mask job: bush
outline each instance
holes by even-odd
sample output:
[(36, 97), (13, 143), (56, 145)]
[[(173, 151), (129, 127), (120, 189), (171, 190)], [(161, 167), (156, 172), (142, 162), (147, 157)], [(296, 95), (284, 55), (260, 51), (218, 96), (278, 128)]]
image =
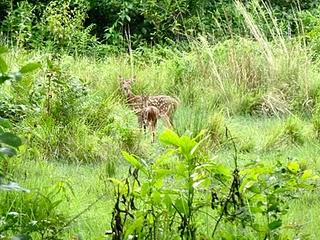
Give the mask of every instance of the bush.
[(288, 212), (290, 200), (298, 197), (300, 192), (310, 189), (316, 189), (313, 185), (317, 177), (312, 170), (302, 168), (298, 162), (292, 161), (286, 165), (279, 161), (273, 165), (253, 162), (245, 166), (240, 170), (238, 166), (237, 156), (233, 156), (235, 165), (233, 170), (222, 164), (218, 164), (201, 150), (201, 145), (205, 143), (206, 137), (202, 135), (191, 138), (185, 135), (180, 136), (167, 129), (159, 138), (165, 147), (165, 151), (151, 163), (147, 163), (142, 159), (123, 151), (123, 158), (136, 169), (129, 169), (129, 176), (123, 179), (110, 179), (114, 185), (115, 203), (112, 215), (111, 224), (112, 229), (107, 232), (120, 239), (129, 237), (144, 238), (149, 235), (153, 239), (168, 239), (177, 238), (195, 239), (199, 236), (234, 239), (242, 239), (243, 234), (247, 233), (245, 239), (255, 236), (259, 238), (280, 238), (282, 231), (288, 231), (283, 228), (283, 218)]
[(0, 226), (1, 237), (8, 238), (21, 233), (21, 236), (33, 238), (37, 237), (43, 239), (61, 239), (63, 231), (66, 226), (68, 219), (65, 214), (59, 212), (57, 209), (62, 201), (59, 197), (59, 190), (53, 189), (46, 193), (45, 191), (40, 192), (34, 191), (31, 193), (26, 194), (16, 193), (11, 193), (0, 196), (1, 199), (0, 216), (1, 221)]

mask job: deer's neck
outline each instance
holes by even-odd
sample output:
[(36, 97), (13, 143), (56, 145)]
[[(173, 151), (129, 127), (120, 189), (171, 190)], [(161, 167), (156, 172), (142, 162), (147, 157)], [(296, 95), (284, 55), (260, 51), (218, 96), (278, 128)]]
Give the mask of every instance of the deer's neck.
[(132, 92), (131, 90), (128, 90), (127, 94), (126, 92), (126, 97), (129, 103), (130, 99), (131, 99), (135, 97), (135, 96)]
[(137, 110), (138, 108), (138, 110), (142, 108), (142, 103), (141, 96), (133, 94), (132, 91), (128, 91), (127, 95), (126, 98), (127, 96), (127, 101), (130, 107), (131, 107), (135, 110)]

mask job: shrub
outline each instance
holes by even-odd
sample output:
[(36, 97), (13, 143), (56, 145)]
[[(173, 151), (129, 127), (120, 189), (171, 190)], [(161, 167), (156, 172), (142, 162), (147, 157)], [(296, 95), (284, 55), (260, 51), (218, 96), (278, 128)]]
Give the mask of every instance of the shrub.
[[(123, 152), (124, 159), (131, 164), (134, 169), (129, 169), (129, 176), (123, 179), (110, 179), (114, 185), (115, 201), (111, 222), (111, 230), (107, 232), (118, 239), (129, 237), (144, 238), (148, 236), (152, 239), (168, 239), (177, 238), (195, 239), (199, 236), (234, 239), (241, 239), (245, 231), (247, 236), (255, 236), (259, 238), (277, 238), (281, 236), (283, 218), (288, 212), (290, 200), (296, 198), (303, 190), (315, 189), (313, 185), (317, 177), (312, 170), (302, 168), (298, 162), (294, 161), (290, 162), (286, 165), (279, 161), (274, 165), (253, 162), (239, 169), (236, 152), (234, 158), (235, 167), (233, 171), (223, 164), (218, 164), (201, 151), (200, 145), (208, 139), (202, 135), (191, 138), (185, 135), (180, 136), (167, 129), (159, 138), (165, 146), (165, 152), (149, 164), (139, 157)], [(144, 177), (139, 177), (139, 173)]]
[(5, 33), (9, 38), (11, 43), (16, 43), (18, 47), (29, 46), (29, 48), (32, 44), (32, 40), (34, 40), (34, 34), (35, 34), (33, 25), (35, 21), (35, 10), (34, 6), (27, 1), (21, 1), (17, 3), (17, 8), (12, 11), (5, 19), (2, 24), (2, 28)]
[(300, 145), (304, 143), (305, 141), (305, 137), (303, 133), (303, 129), (302, 122), (300, 119), (295, 116), (291, 117), (289, 117), (285, 122), (285, 123), (280, 126), (274, 128), (268, 137), (264, 147), (267, 149), (274, 147), (278, 148), (281, 147), (285, 147), (291, 144)]
[(59, 197), (59, 190), (53, 189), (46, 193), (45, 191), (40, 192), (34, 191), (28, 194), (14, 193), (10, 193), (5, 195), (1, 195), (0, 220), (1, 218), (0, 231), (3, 237), (8, 238), (15, 235), (21, 234), (25, 237), (37, 237), (43, 239), (62, 239), (61, 236), (63, 231), (66, 226), (68, 219), (65, 214), (59, 212), (57, 209), (62, 200)]

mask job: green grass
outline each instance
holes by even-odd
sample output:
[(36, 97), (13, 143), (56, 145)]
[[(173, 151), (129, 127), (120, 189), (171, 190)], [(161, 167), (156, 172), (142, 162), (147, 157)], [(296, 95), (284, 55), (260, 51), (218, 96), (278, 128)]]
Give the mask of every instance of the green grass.
[[(150, 162), (163, 152), (163, 146), (158, 142), (151, 144), (150, 132), (145, 137), (138, 128), (136, 116), (130, 109), (120, 91), (118, 78), (119, 74), (129, 78), (132, 74), (138, 77), (132, 89), (135, 94), (171, 95), (179, 99), (180, 103), (174, 117), (175, 130), (180, 134), (195, 136), (204, 128), (210, 136), (205, 144), (205, 151), (217, 161), (233, 168), (233, 145), (224, 134), (227, 126), (237, 146), (240, 168), (253, 160), (271, 164), (279, 161), (286, 163), (293, 159), (319, 173), (320, 169), (319, 139), (317, 135), (317, 115), (313, 112), (317, 105), (320, 76), (307, 48), (298, 42), (279, 46), (260, 38), (255, 41), (243, 39), (231, 40), (211, 46), (204, 38), (192, 43), (190, 52), (168, 51), (168, 57), (162, 57), (151, 51), (145, 56), (138, 52), (134, 54), (134, 72), (132, 73), (129, 56), (111, 56), (104, 59), (97, 59), (85, 56), (76, 58), (65, 55), (54, 62), (60, 69), (57, 73), (62, 84), (57, 82), (49, 92), (45, 65), (46, 54), (16, 50), (5, 56), (12, 69), (28, 61), (39, 60), (43, 63), (43, 68), (34, 74), (29, 74), (17, 85), (7, 85), (2, 88), (0, 99), (6, 103), (2, 106), (23, 104), (29, 112), (23, 120), (19, 120), (20, 110), (10, 114), (13, 120), (18, 119), (15, 129), (25, 142), (19, 156), (11, 161), (8, 167), (14, 179), (32, 192), (46, 193), (59, 190), (56, 196), (61, 202), (55, 211), (64, 214), (70, 219), (76, 216), (105, 194), (100, 200), (71, 223), (64, 233), (67, 238), (79, 233), (85, 239), (104, 239), (104, 231), (110, 228), (110, 220), (114, 202), (113, 187), (108, 181), (109, 177), (121, 178), (127, 175), (129, 166), (121, 157), (121, 151), (125, 150), (135, 154)], [(316, 239), (320, 234), (316, 224), (320, 221), (318, 210), (319, 200), (316, 193), (306, 192), (301, 194), (301, 198), (294, 200), (289, 213), (285, 219), (285, 225), (301, 224), (301, 234), (309, 234), (309, 239)], [(75, 98), (80, 89), (70, 87), (74, 78), (79, 80), (76, 87), (85, 88), (87, 93)], [(164, 124), (160, 119), (157, 130), (158, 136), (164, 129)], [(47, 97), (50, 92), (51, 113), (47, 111)], [(295, 230), (288, 230), (288, 234), (292, 238)], [(40, 94), (33, 99), (29, 92)], [(35, 112), (34, 101), (38, 104)], [(281, 239), (285, 239), (285, 229)]]
[[(62, 159), (58, 161), (48, 159), (47, 161), (30, 159), (23, 152), (21, 158), (22, 160), (16, 163), (14, 178), (23, 186), (28, 188), (32, 191), (44, 191), (60, 184), (61, 190), (60, 196), (63, 200), (57, 209), (72, 218), (85, 209), (92, 203), (102, 195), (106, 195), (73, 222), (68, 229), (66, 234), (70, 236), (76, 234), (80, 234), (85, 239), (103, 239), (104, 231), (110, 228), (110, 223), (113, 201), (112, 185), (107, 180), (108, 176), (124, 177), (128, 170), (128, 166), (124, 160), (119, 156), (114, 167), (115, 172), (111, 171), (108, 162), (95, 163), (89, 164), (65, 163)], [(288, 143), (284, 146), (273, 145), (269, 150), (264, 149), (265, 143), (268, 139), (269, 135), (274, 133), (275, 129), (284, 124), (285, 119), (271, 118), (231, 117), (226, 119), (226, 124), (235, 138), (236, 143), (239, 148), (249, 139), (255, 145), (248, 151), (241, 151), (239, 154), (239, 161), (240, 167), (253, 160), (257, 160), (263, 162), (272, 162), (276, 161), (287, 162), (289, 158), (293, 158), (317, 171), (320, 171), (320, 151), (316, 140), (306, 131), (304, 136), (307, 140), (301, 145), (297, 145), (292, 143)], [(317, 239), (320, 233), (317, 224), (320, 220), (318, 212), (318, 205), (320, 201), (317, 193), (306, 192), (298, 199), (293, 201), (288, 215), (285, 219), (285, 225), (289, 230), (291, 225), (301, 225), (301, 230), (299, 234), (309, 234), (309, 239)], [(231, 147), (226, 144), (216, 149), (212, 154), (217, 156), (217, 161), (233, 167), (233, 151)], [(161, 147), (157, 142), (153, 145), (150, 144), (150, 136), (141, 139), (140, 145), (145, 151), (146, 159), (150, 161), (158, 154)], [(304, 125), (307, 129), (311, 127), (309, 122), (305, 121)], [(289, 235), (295, 232), (287, 230)]]

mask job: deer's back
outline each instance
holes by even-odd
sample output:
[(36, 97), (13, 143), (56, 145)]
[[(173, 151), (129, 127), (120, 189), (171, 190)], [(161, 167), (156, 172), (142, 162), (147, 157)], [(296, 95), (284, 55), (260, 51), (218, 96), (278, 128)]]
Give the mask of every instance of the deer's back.
[(156, 96), (149, 96), (148, 101), (148, 105), (153, 106), (159, 109), (159, 111), (160, 115), (164, 114), (169, 115), (167, 114), (172, 114), (175, 110), (178, 104), (178, 101), (174, 98), (170, 96), (164, 95), (160, 95)]

